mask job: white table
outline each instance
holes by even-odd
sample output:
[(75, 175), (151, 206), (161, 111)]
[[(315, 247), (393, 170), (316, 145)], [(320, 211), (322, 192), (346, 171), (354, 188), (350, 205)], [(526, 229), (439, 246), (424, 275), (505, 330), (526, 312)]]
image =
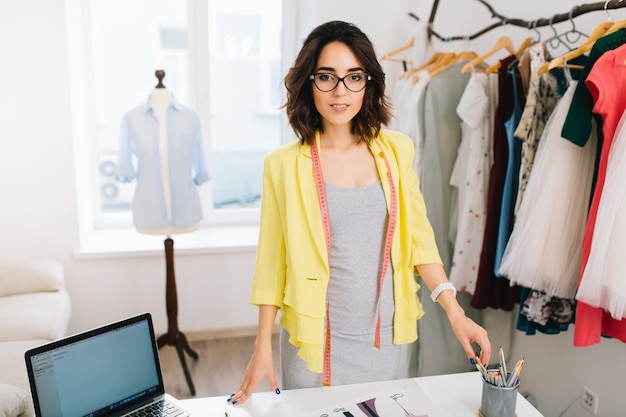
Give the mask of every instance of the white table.
[[(272, 392), (255, 393), (244, 405), (232, 406), (226, 402), (227, 396), (180, 400), (181, 405), (195, 417), (224, 417), (226, 411), (229, 417), (298, 417), (319, 409), (340, 404), (348, 399), (361, 397), (402, 386), (411, 389), (416, 389), (425, 394), (430, 402), (437, 406), (438, 412), (428, 416), (441, 415), (457, 417), (477, 417), (481, 401), (482, 381), (478, 372), (463, 373), (350, 385), (294, 390), (283, 390), (279, 396)], [(524, 398), (518, 393), (516, 404), (516, 417), (544, 417)], [(342, 413), (330, 412), (328, 417), (343, 417)], [(397, 412), (397, 417), (405, 416), (405, 412)]]

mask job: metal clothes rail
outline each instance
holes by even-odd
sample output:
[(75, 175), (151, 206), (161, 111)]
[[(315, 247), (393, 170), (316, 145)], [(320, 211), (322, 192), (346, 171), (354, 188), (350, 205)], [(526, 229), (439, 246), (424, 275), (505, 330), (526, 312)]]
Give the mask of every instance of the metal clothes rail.
[[(505, 16), (497, 12), (486, 0), (477, 0), (489, 10), (493, 18), (500, 20), (470, 35), (461, 35), (445, 36), (435, 31), (433, 27), (435, 18), (440, 0), (435, 0), (430, 15), (428, 23), (428, 36), (430, 40), (433, 35), (442, 41), (468, 40), (472, 40), (496, 28), (506, 25), (510, 25), (522, 27), (530, 29), (536, 29), (537, 27), (550, 26), (557, 23), (567, 21), (585, 13), (605, 10), (608, 14), (608, 10), (626, 7), (626, 0), (609, 0), (601, 2), (583, 4), (575, 6), (568, 12), (554, 15), (549, 18), (541, 18), (534, 20), (525, 20), (517, 18)], [(409, 13), (409, 16), (417, 18), (414, 14)]]

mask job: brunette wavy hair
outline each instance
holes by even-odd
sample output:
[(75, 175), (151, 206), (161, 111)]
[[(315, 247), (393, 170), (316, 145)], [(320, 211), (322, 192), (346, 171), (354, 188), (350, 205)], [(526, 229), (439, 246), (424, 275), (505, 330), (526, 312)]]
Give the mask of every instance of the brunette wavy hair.
[(315, 72), (319, 56), (323, 47), (332, 42), (338, 41), (343, 43), (351, 49), (363, 67), (364, 71), (372, 77), (365, 89), (362, 108), (352, 121), (351, 132), (368, 141), (377, 136), (382, 126), (389, 122), (391, 115), (391, 106), (385, 94), (385, 75), (377, 58), (372, 44), (368, 37), (357, 27), (353, 24), (340, 21), (332, 21), (323, 24), (314, 29), (305, 40), (294, 64), (290, 69), (285, 77), (284, 82), (287, 92), (286, 111), (290, 125), (294, 131), (303, 142), (311, 144), (316, 130), (324, 131), (320, 116), (314, 105), (313, 92), (314, 85), (309, 76)]

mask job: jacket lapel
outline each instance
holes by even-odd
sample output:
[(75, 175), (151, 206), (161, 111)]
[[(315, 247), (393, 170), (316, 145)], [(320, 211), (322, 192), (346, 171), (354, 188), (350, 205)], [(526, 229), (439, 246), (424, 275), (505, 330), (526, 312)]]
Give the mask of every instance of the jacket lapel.
[(299, 181), (299, 190), (303, 207), (305, 212), (305, 216), (311, 235), (320, 257), (328, 268), (329, 264), (326, 243), (322, 221), (321, 211), (318, 196), (318, 192), (314, 174), (309, 144), (300, 144), (300, 151), (297, 158), (297, 177)]
[(369, 145), (371, 153), (373, 154), (378, 173), (384, 192), (388, 213), (389, 213), (391, 194), (389, 180), (388, 182), (387, 166), (385, 162), (385, 152), (388, 156), (387, 158), (390, 164), (394, 181), (397, 177), (397, 172), (394, 172), (394, 166), (391, 162), (393, 158), (388, 158), (391, 151), (390, 149), (385, 149), (381, 148), (381, 142), (375, 138), (375, 139), (371, 141)]

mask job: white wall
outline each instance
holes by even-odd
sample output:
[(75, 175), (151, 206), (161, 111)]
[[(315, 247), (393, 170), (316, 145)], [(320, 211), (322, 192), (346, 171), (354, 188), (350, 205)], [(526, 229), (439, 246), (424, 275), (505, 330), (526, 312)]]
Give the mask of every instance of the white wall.
[[(73, 163), (72, 115), (70, 111), (68, 58), (64, 0), (3, 0), (0, 4), (0, 79), (2, 83), (0, 106), (0, 140), (4, 148), (0, 155), (0, 189), (2, 193), (0, 260), (56, 259), (65, 265), (74, 308), (69, 331), (75, 332), (142, 311), (152, 311), (158, 332), (168, 327), (164, 310), (165, 268), (162, 246), (156, 245), (154, 251), (135, 256), (86, 258), (75, 256), (78, 243), (75, 177)], [(600, 393), (600, 416), (621, 416), (626, 406), (621, 376), (626, 374), (626, 345), (609, 339), (589, 348), (573, 348), (571, 331), (557, 336), (538, 335), (530, 337), (516, 332), (512, 359), (525, 354), (527, 361), (523, 375), (523, 389), (533, 394), (541, 411), (548, 416), (557, 416), (578, 394), (583, 384)], [(177, 251), (175, 264), (178, 286), (180, 327), (184, 332), (253, 326), (257, 311), (246, 303), (254, 261), (254, 250), (247, 249), (230, 251)], [(319, 20), (340, 19), (354, 22), (368, 34), (374, 43), (379, 56), (404, 44), (417, 33), (418, 25), (406, 14), (411, 11), (427, 21), (431, 2), (396, 0), (391, 2), (347, 0), (340, 1), (320, 0)], [(434, 29), (447, 36), (472, 33), (492, 22), (489, 13), (477, 1), (442, 0)], [(504, 15), (530, 19), (566, 12), (577, 3), (572, 0), (528, 0), (516, 2), (493, 0), (494, 7)], [(533, 33), (523, 29), (511, 27), (496, 30), (471, 43), (471, 47), (479, 53), (488, 49), (500, 35), (509, 34), (516, 44)], [(576, 20), (577, 27), (590, 33), (593, 26), (607, 18), (602, 11)], [(391, 88), (400, 69), (398, 63), (384, 62)], [(575, 404), (564, 417), (589, 415)], [(451, 46), (435, 42), (427, 53)], [(614, 20), (626, 18), (625, 10), (611, 13)], [(457, 51), (469, 49), (462, 41), (453, 45)]]

